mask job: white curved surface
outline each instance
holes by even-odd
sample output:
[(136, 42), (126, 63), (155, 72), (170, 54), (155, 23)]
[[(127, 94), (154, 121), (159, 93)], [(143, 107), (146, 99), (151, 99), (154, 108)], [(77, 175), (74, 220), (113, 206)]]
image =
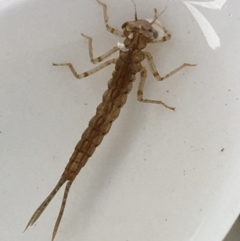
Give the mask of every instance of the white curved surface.
[[(155, 82), (149, 71), (145, 97), (160, 99), (177, 109), (172, 112), (160, 106), (144, 104), (136, 101), (137, 82), (130, 95), (129, 99), (120, 116), (101, 145), (77, 178), (71, 190), (62, 222), (56, 240), (113, 240), (212, 241), (221, 241), (240, 212), (240, 130), (239, 126), (240, 114), (240, 76), (239, 13), (240, 1), (226, 1), (221, 11), (217, 11), (196, 7), (209, 21), (221, 40), (221, 47), (214, 51), (208, 45), (197, 23), (184, 4), (180, 1), (171, 1), (160, 20), (172, 34), (172, 39), (168, 42), (148, 47), (153, 56), (158, 70), (164, 75), (185, 62), (197, 63), (197, 67), (185, 69), (163, 83)], [(54, 187), (66, 165), (74, 147), (101, 99), (112, 71), (112, 66), (83, 80), (77, 81), (66, 68), (53, 68), (51, 62), (71, 61), (80, 73), (93, 67), (89, 60), (86, 40), (81, 37), (80, 32), (93, 36), (95, 56), (102, 54), (121, 40), (106, 31), (104, 27), (101, 7), (94, 1), (16, 1), (17, 5), (5, 5), (6, 1), (0, 1), (0, 147), (1, 173), (0, 226), (1, 240), (6, 241), (50, 240), (53, 227), (60, 206), (63, 190), (57, 195), (36, 224), (23, 233), (24, 228), (33, 212)], [(123, 22), (134, 19), (132, 1), (115, 1), (105, 0), (109, 7), (110, 23), (119, 28)], [(166, 5), (159, 5), (159, 1), (153, 0), (147, 4), (142, 0), (136, 1), (139, 18), (152, 18), (154, 6), (162, 10)]]

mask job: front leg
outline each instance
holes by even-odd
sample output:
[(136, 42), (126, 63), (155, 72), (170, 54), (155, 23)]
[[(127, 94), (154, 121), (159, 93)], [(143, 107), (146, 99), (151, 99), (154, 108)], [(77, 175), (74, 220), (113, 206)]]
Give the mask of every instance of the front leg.
[(124, 37), (124, 34), (120, 31), (112, 27), (108, 24), (108, 18), (109, 20), (107, 13), (107, 5), (103, 3), (99, 0), (95, 0), (101, 5), (102, 5), (103, 9), (104, 19), (105, 26), (107, 30), (108, 31), (113, 34), (120, 37)]

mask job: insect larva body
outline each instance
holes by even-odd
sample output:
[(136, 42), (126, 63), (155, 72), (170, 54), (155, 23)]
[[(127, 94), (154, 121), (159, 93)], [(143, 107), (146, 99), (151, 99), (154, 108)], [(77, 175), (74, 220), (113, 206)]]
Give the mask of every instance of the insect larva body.
[[(109, 60), (86, 72), (78, 74), (71, 63), (64, 63), (52, 64), (55, 66), (67, 66), (76, 78), (79, 79), (86, 77), (102, 69), (111, 64), (115, 64), (115, 69), (112, 74), (112, 78), (108, 81), (108, 88), (103, 95), (102, 101), (97, 108), (95, 116), (91, 119), (87, 128), (82, 135), (58, 183), (49, 195), (38, 208), (32, 216), (26, 227), (27, 228), (35, 223), (47, 206), (64, 183), (67, 182), (64, 193), (60, 210), (53, 230), (52, 239), (53, 240), (57, 232), (64, 210), (70, 188), (74, 180), (82, 168), (93, 154), (97, 146), (100, 145), (104, 137), (109, 131), (113, 123), (119, 115), (121, 109), (126, 102), (128, 93), (131, 91), (133, 82), (137, 73), (140, 72), (140, 80), (137, 95), (138, 100), (145, 103), (149, 103), (160, 104), (169, 109), (174, 110), (174, 108), (167, 105), (163, 102), (159, 100), (144, 99), (143, 94), (144, 86), (147, 75), (146, 69), (142, 66), (141, 62), (146, 58), (150, 66), (151, 71), (156, 80), (162, 81), (187, 66), (195, 66), (192, 64), (185, 63), (162, 78), (157, 71), (150, 53), (142, 51), (148, 43), (159, 43), (169, 40), (171, 36), (163, 26), (156, 22), (158, 17), (156, 8), (154, 18), (151, 23), (146, 20), (138, 20), (135, 8), (135, 21), (126, 22), (122, 26), (123, 33), (109, 26), (107, 14), (107, 6), (98, 0), (97, 1), (103, 8), (105, 25), (108, 31), (118, 36), (125, 37), (123, 48), (118, 46), (113, 48), (98, 58), (93, 58), (92, 47), (92, 38), (82, 34), (88, 40), (89, 46), (89, 54), (92, 63), (97, 63), (102, 61), (119, 50), (119, 58)], [(157, 31), (151, 26), (155, 23), (160, 27), (165, 34), (161, 39), (157, 40)]]

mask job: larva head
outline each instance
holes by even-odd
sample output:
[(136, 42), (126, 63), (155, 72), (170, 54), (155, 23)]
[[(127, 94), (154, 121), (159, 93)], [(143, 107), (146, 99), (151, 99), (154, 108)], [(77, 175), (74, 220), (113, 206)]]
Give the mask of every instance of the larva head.
[(129, 49), (137, 45), (137, 48), (141, 49), (145, 48), (146, 44), (158, 38), (158, 33), (156, 29), (154, 29), (152, 25), (155, 23), (159, 16), (163, 13), (165, 9), (159, 14), (157, 14), (157, 10), (155, 8), (154, 11), (154, 17), (152, 21), (150, 22), (146, 20), (142, 19), (138, 20), (137, 17), (136, 6), (135, 8), (135, 21), (133, 21), (125, 22), (122, 26), (123, 32), (126, 38), (125, 42), (124, 40), (125, 47)]
[(150, 41), (154, 39), (157, 39), (158, 35), (158, 32), (152, 27), (152, 23), (151, 23), (146, 20), (142, 19), (140, 20), (125, 22), (122, 26), (122, 28), (126, 37), (133, 38), (132, 36), (136, 34), (142, 35), (143, 36), (149, 39)]
[(131, 49), (135, 44), (135, 48), (137, 44), (137, 49), (141, 49), (145, 48), (146, 44), (152, 41), (153, 40), (158, 38), (158, 32), (153, 28), (151, 23), (146, 20), (141, 19), (141, 20), (132, 21), (124, 23), (122, 26), (123, 32), (126, 38), (124, 42), (126, 48)]

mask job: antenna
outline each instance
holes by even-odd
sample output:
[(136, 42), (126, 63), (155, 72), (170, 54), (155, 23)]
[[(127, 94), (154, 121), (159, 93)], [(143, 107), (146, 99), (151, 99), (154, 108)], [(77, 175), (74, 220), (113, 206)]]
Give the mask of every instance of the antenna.
[(157, 15), (157, 10), (158, 9), (154, 8), (154, 17), (151, 23), (149, 24), (152, 24), (159, 18), (161, 14), (163, 14), (166, 9), (167, 9), (169, 1), (168, 2), (164, 9), (158, 14)]
[(138, 20), (137, 15), (137, 11), (135, 2), (132, 0), (131, 0), (134, 5), (135, 15), (135, 20)]

